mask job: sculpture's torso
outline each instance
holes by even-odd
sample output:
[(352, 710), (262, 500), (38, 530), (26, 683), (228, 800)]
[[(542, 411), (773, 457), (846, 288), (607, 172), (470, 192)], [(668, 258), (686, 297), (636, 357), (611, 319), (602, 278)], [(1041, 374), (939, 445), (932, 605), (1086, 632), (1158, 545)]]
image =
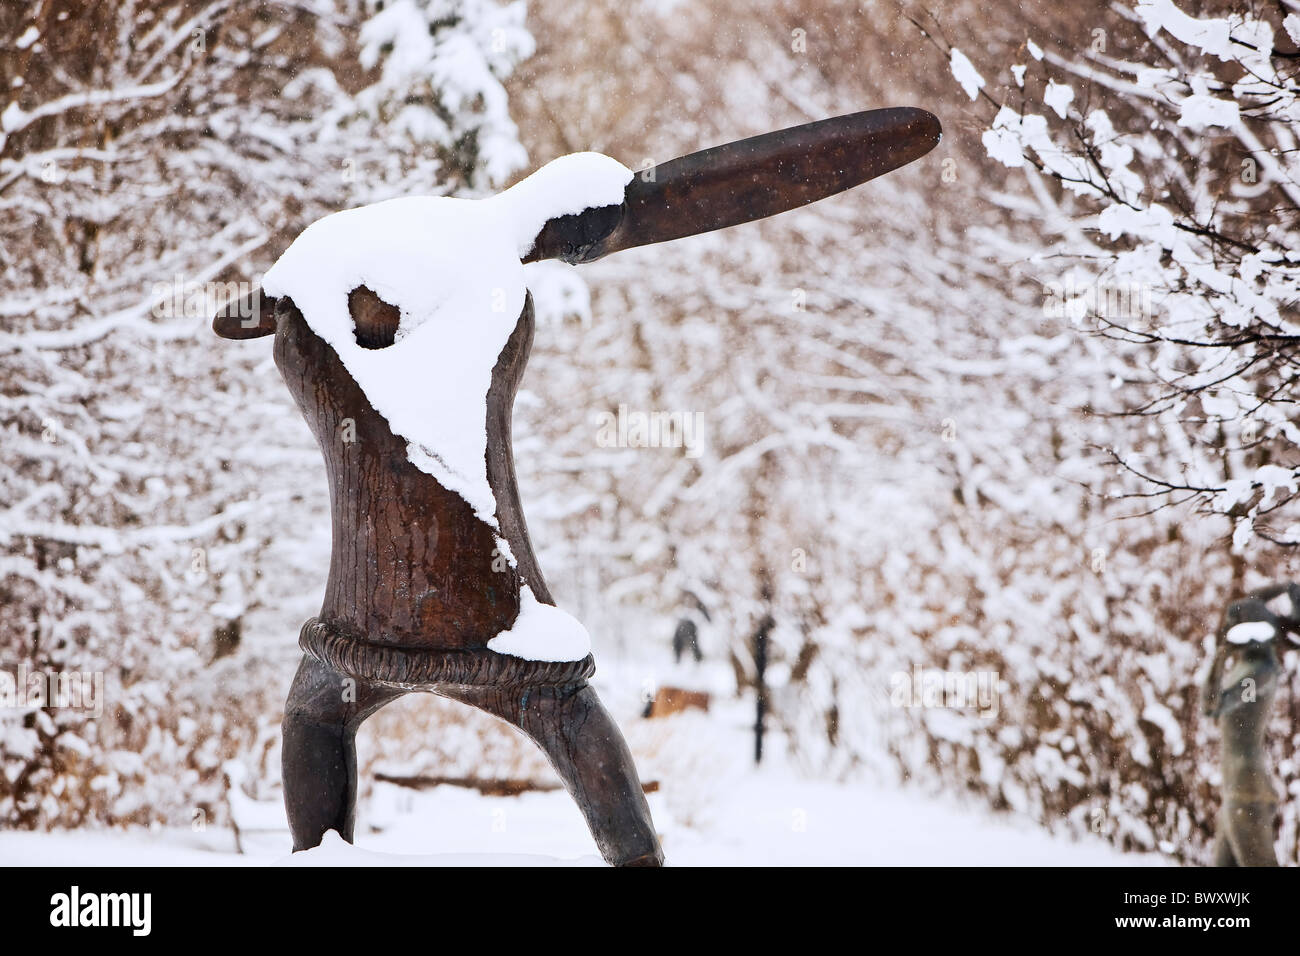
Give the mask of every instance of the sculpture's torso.
[(408, 461), (405, 442), (371, 406), (332, 348), (312, 331), (296, 308), (281, 299), (274, 359), (291, 393), (321, 446), (329, 479), (333, 529), (332, 560), (320, 621), (373, 644), (455, 650), (477, 650), (513, 623), (519, 611), (521, 578), (542, 603), (551, 600), (534, 558), (519, 502), (510, 443), (512, 404), (531, 344), (534, 320), (530, 298), (493, 372), (487, 407), (487, 475), (497, 503), (497, 521), (515, 559), (513, 566), (499, 550), (495, 531), (478, 518), (465, 500)]
[(1268, 769), (1266, 734), (1278, 682), (1279, 668), (1271, 648), (1262, 648), (1252, 653), (1244, 654), (1225, 675), (1220, 685), (1222, 689), (1219, 718), (1222, 737), (1223, 796), (1225, 802), (1272, 802), (1277, 800)]

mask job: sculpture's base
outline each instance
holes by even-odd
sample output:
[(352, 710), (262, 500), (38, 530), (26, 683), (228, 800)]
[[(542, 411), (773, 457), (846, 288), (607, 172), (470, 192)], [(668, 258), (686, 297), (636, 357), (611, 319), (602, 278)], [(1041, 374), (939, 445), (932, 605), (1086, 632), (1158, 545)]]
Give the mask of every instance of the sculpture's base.
[(366, 642), (313, 617), (305, 623), (300, 633), (299, 644), (308, 655), (343, 675), (405, 690), (432, 690), (441, 685), (497, 687), (563, 685), (586, 679), (595, 672), (594, 658), (590, 655), (578, 661), (562, 662), (532, 661), (487, 650), (461, 650), (394, 646)]
[[(618, 728), (585, 679), (559, 685), (475, 686), (446, 683), (426, 689), (482, 710), (521, 730), (543, 750), (583, 814), (605, 861), (618, 866), (655, 866), (663, 864), (663, 855), (632, 756)], [(353, 680), (307, 654), (301, 663), (285, 706), (282, 764), (285, 802), (296, 851), (318, 846), (326, 832), (334, 830), (351, 843), (355, 820), (357, 784), (356, 731), (364, 720), (383, 706), (403, 696), (409, 688), (381, 684), (365, 678)]]

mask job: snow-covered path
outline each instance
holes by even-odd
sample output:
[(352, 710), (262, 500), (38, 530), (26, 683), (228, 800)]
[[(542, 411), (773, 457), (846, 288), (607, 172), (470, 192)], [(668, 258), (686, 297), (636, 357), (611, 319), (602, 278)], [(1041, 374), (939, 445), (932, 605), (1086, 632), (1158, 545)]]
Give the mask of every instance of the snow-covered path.
[[(1077, 842), (1049, 835), (1038, 828), (913, 792), (866, 785), (839, 785), (795, 779), (786, 774), (760, 771), (737, 777), (702, 818), (688, 826), (675, 821), (654, 794), (651, 803), (664, 834), (664, 848), (671, 865), (963, 865), (1100, 866), (1161, 865), (1159, 856), (1120, 853), (1100, 841)], [(600, 865), (592, 842), (572, 801), (563, 792), (537, 792), (515, 797), (487, 797), (449, 785), (421, 792), (380, 784), (359, 829), (356, 848), (331, 838), (318, 850), (286, 858), (287, 833), (245, 834), (246, 855), (234, 854), (229, 831), (212, 827), (204, 834), (181, 830), (41, 834), (0, 832), (0, 865), (165, 865), (176, 866), (263, 865), (286, 862), (292, 865)]]

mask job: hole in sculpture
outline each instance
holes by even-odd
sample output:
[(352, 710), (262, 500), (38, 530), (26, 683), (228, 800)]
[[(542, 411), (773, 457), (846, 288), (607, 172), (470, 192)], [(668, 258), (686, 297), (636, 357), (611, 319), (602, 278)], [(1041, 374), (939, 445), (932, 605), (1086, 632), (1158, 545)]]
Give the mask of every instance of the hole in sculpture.
[(354, 333), (358, 346), (369, 349), (383, 349), (394, 343), (400, 320), (400, 310), (395, 306), (383, 301), (372, 290), (360, 285), (348, 294), (349, 310), (354, 322)]

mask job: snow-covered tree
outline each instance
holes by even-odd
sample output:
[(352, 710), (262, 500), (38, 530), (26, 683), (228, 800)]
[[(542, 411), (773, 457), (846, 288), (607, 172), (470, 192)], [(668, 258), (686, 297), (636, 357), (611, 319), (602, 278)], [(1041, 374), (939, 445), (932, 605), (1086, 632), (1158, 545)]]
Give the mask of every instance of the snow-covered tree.
[[(969, 95), (997, 101), (997, 111), (982, 138), (991, 158), (1026, 172), (1033, 187), (1019, 209), (1053, 233), (1055, 242), (1038, 257), (1050, 317), (1066, 318), (1117, 341), (1115, 374), (1127, 384), (1115, 405), (1140, 418), (1135, 438), (1114, 442), (1115, 460), (1140, 480), (1133, 494), (1175, 503), (1191, 501), (1230, 520), (1234, 547), (1240, 552), (1257, 536), (1287, 545), (1300, 543), (1293, 504), (1298, 488), (1292, 387), (1296, 380), (1296, 302), (1300, 292), (1300, 178), (1294, 124), (1300, 112), (1297, 59), (1300, 13), (1254, 12), (1250, 4), (1224, 16), (1196, 19), (1169, 0), (1143, 0), (1132, 7), (1115, 4), (1111, 21), (1089, 45), (1061, 50), (1027, 41), (1022, 62), (1013, 65), (1005, 96), (993, 97), (975, 65), (958, 49), (951, 50), (952, 71)], [(1154, 429), (1162, 439), (1152, 443), (1143, 434)]]
[[(1217, 608), (1245, 587), (1263, 582), (1281, 564), (1273, 546), (1296, 544), (1295, 363), (1300, 171), (1295, 162), (1296, 63), (1300, 18), (1294, 5), (1221, 4), (1219, 16), (1196, 18), (1169, 0), (1109, 4), (1106, 17), (1068, 34), (1030, 31), (1004, 72), (966, 51), (942, 21), (917, 20), (946, 55), (953, 78), (970, 100), (988, 109), (982, 148), (1023, 183), (994, 193), (994, 201), (1041, 239), (1023, 243), (1022, 270), (1041, 286), (1043, 326), (1069, 331), (1077, 353), (1086, 334), (1106, 346), (1094, 368), (1108, 383), (1080, 408), (1106, 423), (1091, 436), (1115, 467), (1081, 476), (1119, 518), (1120, 538), (1148, 539), (1141, 551), (1104, 545), (1107, 610), (1086, 657), (1061, 651), (1060, 725), (1090, 728), (1059, 764), (1083, 770), (1061, 775), (1079, 794), (1057, 803), (1098, 829), (1135, 846), (1159, 846), (1184, 858), (1201, 859), (1214, 804), (1215, 747), (1194, 707), (1196, 678), (1209, 653)], [(1293, 790), (1297, 737), (1289, 715), (1278, 715), (1273, 752), (1287, 787)], [(1201, 541), (1200, 573), (1168, 566), (1169, 546), (1150, 534), (1163, 525), (1169, 538)], [(1283, 858), (1295, 859), (1297, 818), (1284, 811)], [(1081, 641), (1083, 619), (1070, 619)], [(1293, 674), (1297, 653), (1285, 652)]]

